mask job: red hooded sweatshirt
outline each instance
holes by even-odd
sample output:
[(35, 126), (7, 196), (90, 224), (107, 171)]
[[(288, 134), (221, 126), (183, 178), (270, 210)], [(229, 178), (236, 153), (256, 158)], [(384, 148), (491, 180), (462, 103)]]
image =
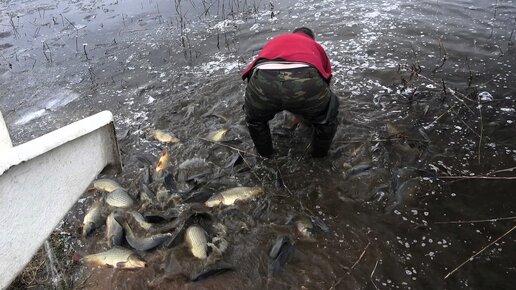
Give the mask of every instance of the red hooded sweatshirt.
[(306, 63), (316, 68), (324, 79), (325, 79), (329, 82), (332, 76), (332, 71), (329, 59), (325, 51), (321, 45), (307, 35), (297, 32), (299, 33), (289, 33), (280, 35), (272, 39), (266, 44), (253, 62), (246, 68), (242, 74), (242, 79), (246, 80), (249, 76), (252, 69), (260, 59), (275, 60), (281, 60), (293, 62), (301, 62)]

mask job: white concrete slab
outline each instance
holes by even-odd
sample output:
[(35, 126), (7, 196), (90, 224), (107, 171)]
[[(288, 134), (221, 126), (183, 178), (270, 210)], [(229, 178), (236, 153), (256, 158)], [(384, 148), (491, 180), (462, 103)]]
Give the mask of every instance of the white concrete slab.
[(119, 153), (113, 123), (113, 117), (110, 112), (105, 111), (79, 121), (18, 146), (10, 148), (3, 148), (0, 152), (0, 220), (0, 251), (0, 288), (6, 288), (30, 260), (56, 226), (84, 192), (92, 181), (106, 166), (111, 164), (120, 169)]

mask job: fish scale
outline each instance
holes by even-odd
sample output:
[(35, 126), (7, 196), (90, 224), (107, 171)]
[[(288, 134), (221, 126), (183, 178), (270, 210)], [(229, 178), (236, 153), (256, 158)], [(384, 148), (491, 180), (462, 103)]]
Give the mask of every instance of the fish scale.
[(190, 247), (193, 256), (200, 259), (205, 259), (207, 256), (207, 240), (204, 229), (197, 225), (193, 225), (188, 227), (185, 233), (185, 239)]
[(110, 205), (111, 206), (121, 208), (128, 208), (132, 206), (134, 202), (130, 196), (129, 196), (125, 190), (121, 188), (109, 193), (108, 194), (106, 198), (106, 203)]

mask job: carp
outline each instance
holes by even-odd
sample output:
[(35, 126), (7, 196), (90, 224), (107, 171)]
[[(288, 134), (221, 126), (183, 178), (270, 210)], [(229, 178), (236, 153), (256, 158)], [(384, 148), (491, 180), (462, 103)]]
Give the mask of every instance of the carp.
[(134, 233), (127, 223), (123, 223), (123, 227), (126, 235), (126, 239), (129, 245), (133, 248), (139, 251), (146, 251), (156, 247), (160, 245), (172, 237), (172, 234), (168, 233), (162, 234), (158, 234), (147, 237), (139, 238), (134, 235)]
[(100, 191), (111, 192), (122, 187), (120, 184), (113, 180), (105, 178), (101, 178), (103, 179), (98, 179), (93, 181), (93, 188)]
[(249, 199), (262, 193), (263, 193), (263, 188), (259, 187), (234, 187), (236, 188), (229, 189), (221, 192), (214, 195), (205, 202), (205, 206), (212, 207), (219, 205), (219, 204), (230, 205), (234, 204), (238, 200), (244, 200)]
[(296, 227), (300, 234), (305, 237), (308, 238), (313, 238), (313, 234), (314, 226), (310, 218), (309, 218), (305, 216), (302, 216), (297, 219), (296, 223)]
[(133, 269), (142, 268), (146, 266), (146, 263), (131, 250), (121, 247), (116, 246), (109, 250), (95, 254), (85, 256), (84, 261), (89, 264), (102, 266), (115, 267), (113, 268)]
[(193, 256), (200, 259), (207, 259), (207, 240), (206, 235), (204, 229), (196, 225), (192, 225), (186, 229), (185, 236), (185, 240), (189, 246)]
[(95, 202), (90, 208), (84, 217), (83, 222), (82, 234), (85, 237), (89, 236), (94, 230), (94, 229), (99, 227), (102, 223), (102, 209), (101, 205), (103, 205), (99, 202)]
[(122, 242), (123, 234), (123, 229), (121, 225), (117, 222), (115, 218), (121, 215), (119, 212), (115, 211), (108, 215), (108, 216), (106, 220), (106, 236), (108, 244), (109, 247), (116, 246), (120, 246)]
[(166, 169), (168, 168), (169, 164), (170, 155), (168, 150), (165, 149), (162, 153), (157, 164), (155, 170), (155, 174), (157, 178), (161, 177)]
[(216, 131), (209, 134), (207, 138), (209, 140), (216, 142), (221, 141), (224, 137), (228, 131), (228, 129), (220, 129)]
[(119, 188), (107, 194), (106, 199), (106, 203), (111, 206), (121, 208), (128, 208), (132, 206), (134, 202), (133, 200), (124, 189), (120, 188)]
[(152, 130), (149, 132), (151, 137), (156, 140), (163, 143), (167, 143), (172, 144), (178, 143), (181, 141), (177, 137), (172, 134), (168, 133), (158, 129), (159, 130)]

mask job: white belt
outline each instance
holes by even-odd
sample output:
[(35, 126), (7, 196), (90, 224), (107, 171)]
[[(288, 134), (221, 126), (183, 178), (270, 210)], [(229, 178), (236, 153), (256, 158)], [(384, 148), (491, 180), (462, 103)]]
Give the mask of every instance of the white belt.
[(286, 62), (288, 63), (282, 62), (283, 63), (275, 62), (267, 62), (263, 63), (260, 63), (254, 68), (259, 69), (266, 69), (264, 70), (271, 69), (288, 69), (305, 67), (309, 67), (309, 65), (305, 63), (295, 62)]

